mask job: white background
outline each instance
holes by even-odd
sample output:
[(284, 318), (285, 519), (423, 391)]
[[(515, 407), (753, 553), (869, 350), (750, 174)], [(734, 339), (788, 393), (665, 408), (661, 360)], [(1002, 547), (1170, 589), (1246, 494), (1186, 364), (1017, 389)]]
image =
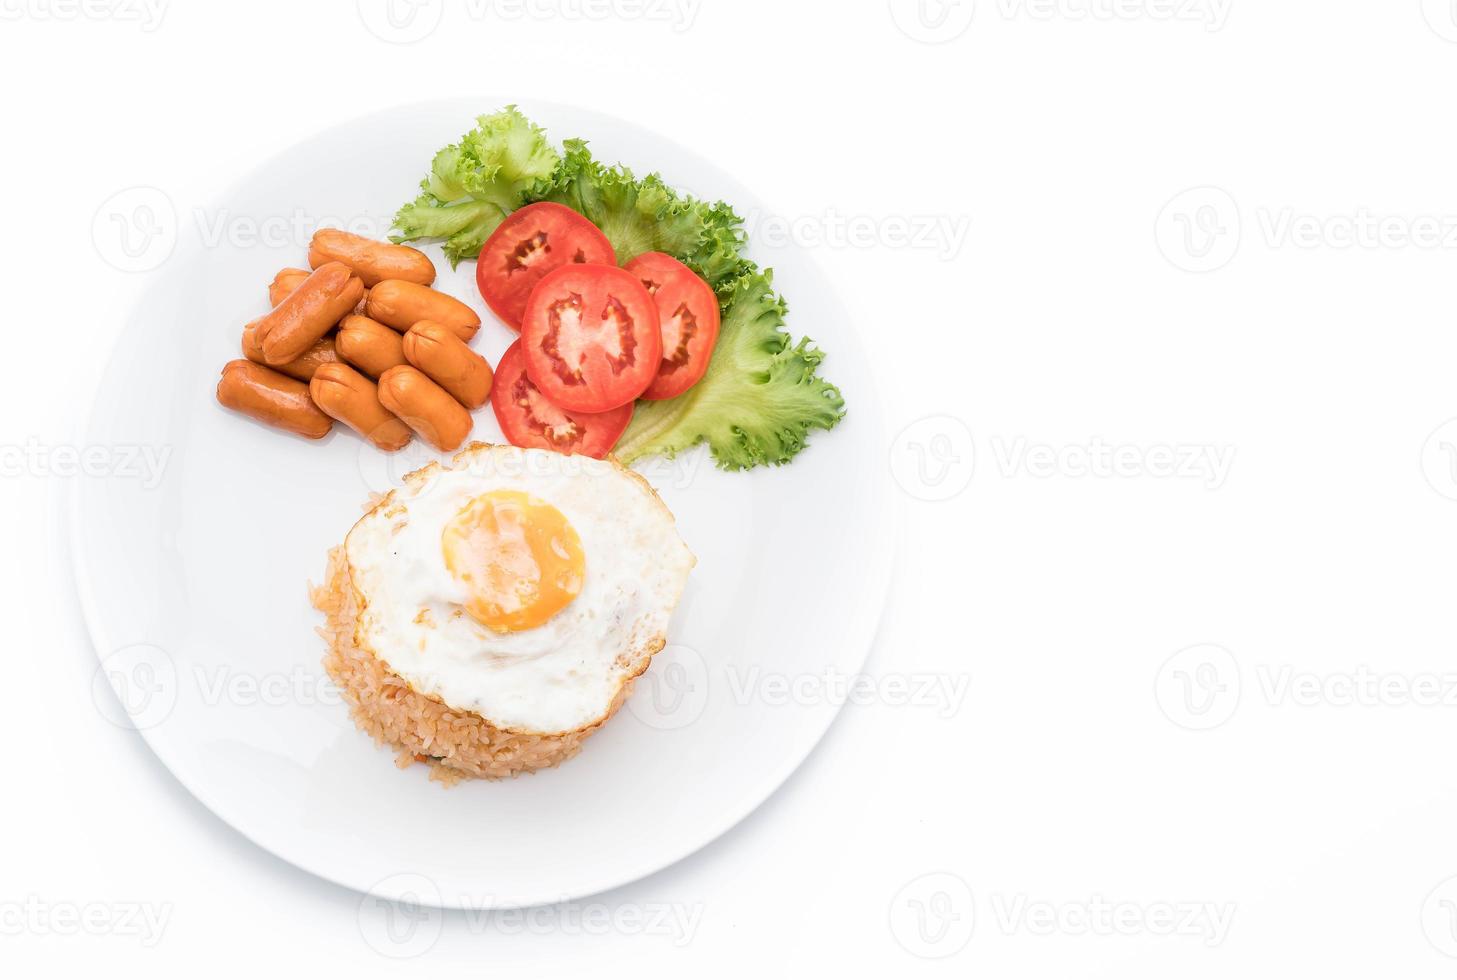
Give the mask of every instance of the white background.
[[(439, 25), (413, 44), (394, 43), (380, 4), (167, 3), (158, 11), (120, 1), (0, 0), (6, 365), (0, 389), (7, 687), (0, 724), (14, 751), (0, 810), (0, 964), (26, 975), (95, 968), (126, 977), (318, 971), (560, 975), (906, 974), (1004, 977), (1449, 976), (1457, 950), (1457, 793), (1448, 763), (1457, 725), (1450, 597), (1457, 580), (1457, 423), (1457, 295), (1457, 126), (1457, 21), (1443, 2), (1097, 0), (853, 3), (426, 2), (409, 29)], [(905, 535), (886, 618), (866, 669), (883, 696), (846, 709), (814, 756), (765, 807), (701, 854), (635, 885), (537, 916), (426, 916), (405, 947), (381, 941), (382, 912), (257, 850), (187, 796), (135, 735), (114, 729), (92, 706), (93, 655), (79, 622), (61, 532), (66, 478), (48, 471), (70, 446), (124, 310), (148, 276), (119, 270), (105, 209), (113, 193), (141, 184), (162, 189), (183, 222), (273, 151), (372, 108), (477, 91), (580, 104), (659, 129), (720, 162), (779, 212), (757, 231), (815, 251), (882, 369), (888, 431), (903, 433), (863, 470), (904, 490)], [(894, 680), (943, 693), (900, 704)]]

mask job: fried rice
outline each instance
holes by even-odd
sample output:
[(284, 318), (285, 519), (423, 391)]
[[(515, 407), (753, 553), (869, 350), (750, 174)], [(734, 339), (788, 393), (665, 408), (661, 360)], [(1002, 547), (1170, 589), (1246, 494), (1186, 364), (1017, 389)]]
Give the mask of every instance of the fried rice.
[[(630, 695), (636, 676), (626, 678), (604, 715), (594, 724), (561, 735), (518, 734), (494, 726), (477, 714), (452, 708), (436, 696), (419, 693), (373, 654), (355, 643), (358, 601), (350, 582), (348, 565), (342, 544), (330, 550), (325, 584), (311, 590), (311, 603), (326, 616), (326, 624), (318, 629), (328, 646), (323, 665), (349, 705), (353, 722), (379, 745), (396, 750), (395, 764), (403, 769), (416, 762), (429, 766), (430, 778), (450, 786), (466, 778), (496, 779), (554, 766), (578, 753), (584, 740), (604, 724)], [(639, 674), (663, 645), (661, 640), (640, 659)]]

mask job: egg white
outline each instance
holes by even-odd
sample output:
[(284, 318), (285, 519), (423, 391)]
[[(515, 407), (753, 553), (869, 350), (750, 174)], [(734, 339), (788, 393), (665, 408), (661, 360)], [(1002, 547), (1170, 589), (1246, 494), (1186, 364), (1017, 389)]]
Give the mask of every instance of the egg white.
[[(677, 532), (671, 513), (642, 478), (612, 461), (476, 443), (457, 454), (448, 468), (433, 463), (412, 475), (356, 523), (344, 542), (350, 577), (360, 607), (355, 642), (378, 657), (420, 693), (434, 695), (453, 708), (476, 713), (496, 727), (522, 733), (557, 734), (582, 729), (602, 721), (625, 681), (639, 673), (665, 641), (668, 623), (695, 560)], [(557, 507), (576, 530), (586, 559), (582, 590), (568, 605), (541, 626), (512, 633), (494, 632), (464, 613), (467, 594), (446, 568), (440, 538), (446, 524), (475, 497), (494, 490), (521, 490)]]

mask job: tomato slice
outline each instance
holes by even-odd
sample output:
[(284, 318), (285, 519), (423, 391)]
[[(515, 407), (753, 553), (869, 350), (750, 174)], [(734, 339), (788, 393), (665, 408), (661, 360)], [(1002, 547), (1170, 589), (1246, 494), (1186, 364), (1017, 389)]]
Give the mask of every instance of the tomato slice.
[(659, 312), (663, 351), (656, 377), (640, 397), (652, 400), (672, 398), (682, 394), (702, 378), (707, 369), (720, 328), (720, 308), (716, 295), (706, 282), (680, 261), (664, 253), (651, 252), (641, 254), (628, 262), (623, 268), (639, 277), (654, 298)]
[(591, 264), (568, 264), (548, 273), (531, 293), (522, 322), (521, 339), (528, 376), (549, 400), (567, 410), (593, 413), (604, 412), (632, 402), (654, 381), (663, 350), (657, 306), (638, 276), (615, 266)]
[(479, 291), (490, 309), (511, 328), (519, 331), (526, 303), (533, 288), (549, 271), (569, 263), (617, 264), (610, 241), (591, 221), (568, 207), (550, 202), (540, 202), (519, 209), (506, 218), (485, 242), (477, 259), (476, 278)]
[(630, 403), (610, 411), (597, 414), (566, 411), (551, 403), (528, 378), (520, 340), (507, 349), (496, 368), (491, 396), (492, 406), (501, 429), (510, 443), (518, 447), (547, 449), (566, 454), (574, 453), (602, 458), (611, 450), (629, 423), (633, 409)]

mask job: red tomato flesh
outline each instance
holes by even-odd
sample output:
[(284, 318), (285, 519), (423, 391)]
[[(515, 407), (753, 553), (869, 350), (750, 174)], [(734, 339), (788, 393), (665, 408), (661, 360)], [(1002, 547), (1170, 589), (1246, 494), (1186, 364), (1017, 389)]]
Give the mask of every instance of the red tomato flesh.
[(623, 267), (640, 278), (654, 299), (659, 311), (663, 353), (656, 377), (640, 397), (652, 400), (672, 398), (685, 392), (702, 378), (707, 369), (720, 328), (720, 307), (716, 296), (707, 283), (681, 262), (663, 252), (642, 253)]
[(633, 406), (628, 404), (607, 412), (595, 414), (566, 411), (551, 403), (528, 378), (520, 340), (507, 349), (496, 368), (491, 396), (493, 410), (504, 435), (511, 444), (523, 448), (541, 448), (567, 454), (574, 453), (602, 459), (611, 450), (629, 423)]
[(521, 340), (528, 377), (552, 403), (570, 411), (596, 413), (630, 405), (655, 379), (663, 352), (657, 305), (637, 275), (615, 266), (574, 263), (559, 267), (542, 278), (530, 295), (522, 321)]
[(591, 221), (566, 206), (548, 202), (540, 202), (519, 209), (506, 218), (485, 242), (477, 259), (476, 274), (478, 289), (490, 309), (511, 328), (519, 330), (526, 303), (533, 288), (549, 271), (570, 263), (616, 264), (611, 243)]

